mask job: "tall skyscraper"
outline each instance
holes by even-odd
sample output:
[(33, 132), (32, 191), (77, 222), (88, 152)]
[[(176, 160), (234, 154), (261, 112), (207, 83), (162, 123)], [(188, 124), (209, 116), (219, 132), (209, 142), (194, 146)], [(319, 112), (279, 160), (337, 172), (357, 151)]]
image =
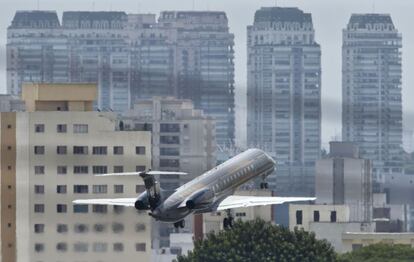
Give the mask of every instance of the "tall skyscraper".
[(202, 109), (206, 114), (215, 118), (216, 124), (217, 144), (230, 145), (234, 142), (234, 35), (229, 32), (228, 21), (225, 12), (162, 12), (157, 22), (155, 14), (127, 14), (123, 12), (64, 12), (61, 24), (56, 12), (42, 11), (18, 11), (8, 29), (7, 59), (8, 93), (16, 95), (20, 94), (22, 84), (26, 82), (33, 83), (98, 83), (99, 97), (96, 106), (103, 110), (126, 111), (139, 99), (146, 99), (156, 96), (173, 96), (192, 100), (197, 109)]
[(314, 188), (314, 169), (315, 161), (320, 158), (321, 140), (321, 55), (320, 45), (316, 43), (311, 14), (305, 13), (297, 8), (269, 7), (256, 11), (253, 25), (248, 27), (248, 85), (247, 94), (248, 124), (247, 135), (249, 145), (261, 148), (273, 154), (277, 162), (278, 166), (275, 177), (269, 179), (270, 186), (276, 189), (278, 194), (313, 194)]
[(360, 148), (361, 158), (372, 160), (375, 189), (379, 190), (378, 185), (382, 184), (388, 175), (402, 173), (403, 156), (402, 151), (402, 92), (401, 37), (394, 25), (390, 15), (382, 14), (353, 14), (350, 19), (347, 28), (343, 30), (343, 118), (343, 140), (357, 143)]

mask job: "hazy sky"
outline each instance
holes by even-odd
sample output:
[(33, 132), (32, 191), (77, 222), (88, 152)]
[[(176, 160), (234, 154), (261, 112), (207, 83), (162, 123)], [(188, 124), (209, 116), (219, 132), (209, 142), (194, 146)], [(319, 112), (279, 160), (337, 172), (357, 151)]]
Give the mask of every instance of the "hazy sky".
[[(323, 114), (323, 146), (326, 146), (333, 136), (340, 134), (341, 128), (341, 53), (342, 31), (349, 19), (351, 13), (367, 13), (374, 12), (391, 14), (395, 25), (403, 37), (403, 91), (404, 123), (407, 129), (414, 130), (414, 37), (413, 20), (414, 0), (278, 0), (277, 5), (281, 6), (298, 7), (307, 12), (312, 13), (317, 42), (322, 46), (322, 92)], [(0, 14), (0, 92), (5, 92), (5, 56), (6, 30), (12, 19), (16, 10), (28, 10), (37, 9), (38, 3), (41, 10), (57, 10), (60, 16), (62, 11), (69, 10), (103, 10), (124, 11), (128, 13), (153, 13), (158, 14), (164, 10), (207, 10), (225, 11), (228, 15), (231, 32), (235, 34), (236, 64), (236, 100), (238, 112), (243, 112), (245, 108), (246, 70), (246, 26), (252, 24), (255, 10), (263, 6), (274, 6), (276, 1), (263, 0), (126, 0), (0, 0), (1, 5)], [(243, 137), (244, 113), (237, 113), (238, 138)]]

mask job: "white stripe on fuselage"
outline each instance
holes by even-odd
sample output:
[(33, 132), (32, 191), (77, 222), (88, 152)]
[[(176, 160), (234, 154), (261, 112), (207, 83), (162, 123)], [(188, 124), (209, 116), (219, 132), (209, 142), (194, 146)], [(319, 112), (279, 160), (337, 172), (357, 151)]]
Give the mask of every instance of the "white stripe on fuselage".
[(235, 189), (253, 178), (262, 174), (270, 172), (274, 167), (274, 161), (269, 158), (267, 154), (260, 150), (256, 149), (250, 149), (238, 155), (218, 166), (178, 188), (176, 192), (169, 197), (164, 203), (169, 206), (179, 204), (193, 193), (203, 188), (209, 188), (218, 196), (222, 194), (231, 194)]

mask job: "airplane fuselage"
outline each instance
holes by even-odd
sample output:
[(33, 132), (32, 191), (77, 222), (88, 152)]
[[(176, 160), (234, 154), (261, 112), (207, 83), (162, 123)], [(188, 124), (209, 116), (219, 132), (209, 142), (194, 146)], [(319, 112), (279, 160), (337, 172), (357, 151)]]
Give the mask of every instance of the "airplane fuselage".
[[(236, 156), (187, 183), (180, 187), (149, 214), (157, 220), (165, 222), (176, 222), (181, 220), (191, 213), (197, 213), (208, 212), (213, 209), (216, 204), (228, 196), (233, 194), (238, 187), (252, 179), (259, 176), (266, 176), (272, 173), (275, 168), (275, 161), (264, 152), (258, 149), (250, 149)], [(201, 196), (208, 194), (211, 199), (207, 202), (193, 208), (189, 208), (183, 203), (196, 194)]]

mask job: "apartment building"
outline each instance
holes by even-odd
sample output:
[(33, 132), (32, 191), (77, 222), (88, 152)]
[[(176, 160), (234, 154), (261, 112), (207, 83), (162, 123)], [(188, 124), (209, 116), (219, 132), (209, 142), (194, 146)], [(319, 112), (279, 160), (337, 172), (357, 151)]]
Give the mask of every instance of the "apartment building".
[[(216, 166), (216, 155), (215, 122), (211, 117), (207, 116), (200, 110), (195, 109), (192, 101), (188, 99), (178, 99), (171, 97), (154, 97), (151, 99), (145, 100), (141, 100), (135, 104), (133, 109), (122, 115), (123, 128), (126, 130), (147, 131), (151, 131), (152, 137), (152, 168), (156, 170), (173, 171), (179, 171), (189, 173), (185, 176), (162, 176), (158, 177), (161, 187), (166, 190), (173, 190)], [(154, 221), (153, 247), (168, 247), (170, 243), (170, 234), (176, 230), (171, 225)], [(186, 218), (186, 225), (184, 232), (192, 232), (193, 218), (190, 216)]]
[(403, 135), (402, 118), (402, 60), (401, 55), (402, 37), (395, 26), (389, 14), (353, 14), (343, 32), (342, 63), (342, 88), (343, 96), (342, 137), (344, 141), (354, 142), (359, 145), (361, 157), (373, 161), (373, 171), (374, 191), (379, 192), (387, 177), (403, 173), (403, 156), (402, 139)]
[(139, 257), (144, 261), (151, 260), (151, 228), (150, 217), (144, 212), (138, 212), (132, 208), (114, 207), (98, 205), (75, 205), (71, 202), (76, 199), (101, 198), (134, 197), (144, 190), (142, 181), (136, 177), (96, 177), (95, 174), (134, 171), (139, 168), (144, 170), (151, 167), (151, 133), (141, 131), (120, 131), (114, 114), (91, 111), (97, 92), (96, 86), (92, 85), (24, 85), (23, 90), (23, 98), (27, 106), (27, 112), (9, 112), (0, 114), (1, 134), (1, 177), (1, 261), (117, 261), (127, 261)]
[(24, 82), (45, 83), (98, 83), (99, 92), (96, 107), (102, 110), (124, 111), (130, 109), (138, 99), (148, 99), (154, 96), (173, 96), (192, 100), (197, 109), (202, 109), (208, 115), (216, 119), (217, 140), (219, 144), (230, 145), (234, 142), (234, 35), (229, 32), (227, 16), (224, 12), (170, 11), (161, 13), (157, 21), (155, 14), (127, 14), (123, 12), (63, 12), (62, 22), (55, 11), (17, 11), (8, 29), (7, 58), (7, 87), (8, 93), (17, 95), (21, 94), (21, 88)]
[(261, 148), (272, 154), (278, 164), (278, 172), (269, 178), (270, 187), (276, 190), (279, 195), (313, 195), (314, 189), (314, 162), (320, 158), (321, 140), (321, 51), (320, 46), (316, 41), (311, 14), (296, 8), (274, 7), (264, 7), (256, 11), (253, 25), (247, 27), (248, 73), (247, 104), (247, 136), (248, 146)]

